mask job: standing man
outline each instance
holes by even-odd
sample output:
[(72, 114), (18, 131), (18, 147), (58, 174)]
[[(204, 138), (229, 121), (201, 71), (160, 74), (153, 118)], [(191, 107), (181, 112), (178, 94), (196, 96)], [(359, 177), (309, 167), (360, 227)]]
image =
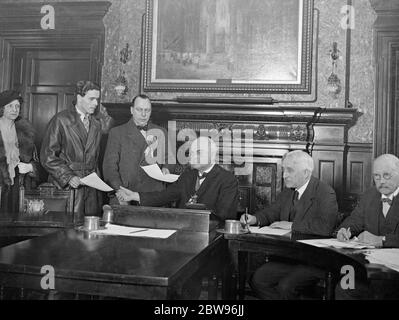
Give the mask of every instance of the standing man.
[[(109, 135), (103, 163), (103, 170), (105, 181), (111, 185), (115, 190), (119, 190), (121, 186), (130, 189), (144, 192), (153, 191), (159, 191), (164, 189), (164, 185), (162, 182), (149, 177), (140, 166), (157, 163), (161, 166), (164, 174), (174, 170), (174, 165), (164, 165), (167, 161), (168, 140), (166, 130), (154, 124), (149, 121), (152, 109), (151, 102), (148, 96), (142, 94), (135, 97), (132, 101), (132, 105), (130, 109), (132, 117), (127, 123), (111, 129)], [(116, 198), (112, 198), (111, 203), (118, 203)], [(128, 202), (120, 201), (121, 204), (128, 204)]]
[(101, 212), (101, 199), (98, 193), (95, 189), (82, 185), (80, 179), (93, 172), (98, 172), (98, 166), (99, 148), (101, 136), (101, 123), (93, 115), (97, 108), (100, 95), (100, 90), (99, 86), (90, 81), (79, 81), (76, 85), (75, 96), (71, 107), (66, 110), (60, 112), (53, 117), (50, 122), (43, 140), (41, 150), (41, 160), (42, 166), (49, 172), (49, 181), (61, 189), (71, 188), (75, 189), (74, 213), (78, 216), (78, 220), (82, 220), (85, 215), (99, 215)]
[[(305, 152), (298, 150), (287, 153), (283, 158), (282, 162), (284, 182), (286, 187), (278, 196), (275, 203), (254, 215), (241, 216), (241, 222), (253, 225), (277, 227), (299, 233), (326, 236), (332, 235), (337, 222), (338, 209), (334, 190), (328, 185), (312, 176), (314, 165), (313, 159)], [(298, 299), (303, 290), (317, 283), (324, 275), (324, 271), (313, 267), (301, 265), (295, 262), (291, 263), (271, 261), (258, 268), (252, 277), (251, 286), (261, 299)]]
[[(341, 241), (347, 241), (353, 236), (357, 236), (359, 241), (383, 248), (395, 247), (399, 248), (399, 159), (395, 156), (391, 154), (384, 154), (375, 159), (373, 166), (373, 178), (376, 185), (366, 191), (359, 203), (352, 213), (346, 218), (338, 228), (337, 239)], [(348, 289), (344, 290), (338, 285), (336, 289), (336, 299), (373, 299), (377, 293), (383, 299), (399, 298), (399, 283), (391, 281), (382, 282), (378, 285), (382, 286), (373, 292), (369, 286), (360, 280), (356, 282), (355, 289)]]

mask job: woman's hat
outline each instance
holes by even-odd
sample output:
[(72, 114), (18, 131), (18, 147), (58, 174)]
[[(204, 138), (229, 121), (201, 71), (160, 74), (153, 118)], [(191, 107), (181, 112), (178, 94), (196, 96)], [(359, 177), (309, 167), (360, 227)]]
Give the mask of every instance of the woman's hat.
[(0, 107), (2, 107), (6, 105), (15, 100), (17, 100), (21, 103), (20, 104), (24, 101), (23, 100), (20, 93), (14, 90), (7, 90), (0, 93)]

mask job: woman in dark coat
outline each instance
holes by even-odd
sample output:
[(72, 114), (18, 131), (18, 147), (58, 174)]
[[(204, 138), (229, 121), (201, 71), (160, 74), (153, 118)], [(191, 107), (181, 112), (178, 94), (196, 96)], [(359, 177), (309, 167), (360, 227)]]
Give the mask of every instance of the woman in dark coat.
[(17, 212), (19, 209), (19, 188), (20, 184), (29, 183), (24, 181), (26, 177), (32, 178), (38, 181), (40, 166), (34, 142), (34, 129), (31, 123), (19, 116), (22, 99), (18, 91), (8, 90), (0, 93), (0, 173), (1, 203), (0, 212)]

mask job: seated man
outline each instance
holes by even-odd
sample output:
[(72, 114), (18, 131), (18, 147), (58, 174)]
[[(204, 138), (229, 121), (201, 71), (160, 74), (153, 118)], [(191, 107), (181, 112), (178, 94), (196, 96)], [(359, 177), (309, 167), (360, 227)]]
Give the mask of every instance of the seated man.
[[(338, 228), (337, 239), (341, 241), (347, 241), (353, 236), (357, 236), (360, 241), (379, 247), (399, 247), (399, 196), (399, 159), (395, 156), (391, 154), (384, 154), (375, 159), (373, 166), (373, 178), (376, 185), (366, 191), (359, 203), (350, 216), (347, 217)], [(371, 291), (367, 285), (356, 280), (355, 289), (342, 289), (338, 283), (336, 290), (336, 299), (361, 299), (374, 298)], [(384, 299), (394, 297), (399, 298), (399, 283), (386, 283), (384, 286)]]
[(186, 207), (187, 203), (201, 203), (205, 205), (208, 210), (212, 210), (219, 221), (223, 221), (227, 219), (235, 219), (237, 210), (238, 200), (238, 182), (233, 174), (225, 170), (215, 163), (218, 149), (214, 141), (207, 137), (200, 137), (192, 142), (190, 149), (190, 167), (185, 170), (176, 182), (172, 183), (165, 191), (143, 192), (134, 192), (123, 187), (117, 192), (118, 201), (137, 201), (144, 206), (162, 206), (174, 201), (178, 201), (178, 207), (182, 208)]
[[(275, 203), (254, 215), (247, 214), (241, 217), (241, 222), (253, 225), (277, 227), (304, 234), (327, 236), (331, 235), (336, 225), (338, 209), (334, 189), (311, 175), (314, 167), (313, 159), (305, 152), (298, 150), (287, 153), (283, 158), (282, 164), (284, 181), (286, 186), (278, 196)], [(268, 262), (255, 271), (250, 284), (255, 293), (262, 299), (298, 299), (302, 290), (315, 284), (324, 276), (324, 272), (316, 268), (292, 263)]]

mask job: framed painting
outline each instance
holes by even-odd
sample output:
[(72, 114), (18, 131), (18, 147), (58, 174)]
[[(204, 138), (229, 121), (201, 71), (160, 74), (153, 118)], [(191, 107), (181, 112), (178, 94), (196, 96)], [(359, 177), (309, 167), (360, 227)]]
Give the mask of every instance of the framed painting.
[(193, 92), (262, 93), (287, 93), (308, 94), (311, 90), (313, 23), (313, 0), (190, 0), (147, 0), (144, 32), (142, 78), (144, 91)]

